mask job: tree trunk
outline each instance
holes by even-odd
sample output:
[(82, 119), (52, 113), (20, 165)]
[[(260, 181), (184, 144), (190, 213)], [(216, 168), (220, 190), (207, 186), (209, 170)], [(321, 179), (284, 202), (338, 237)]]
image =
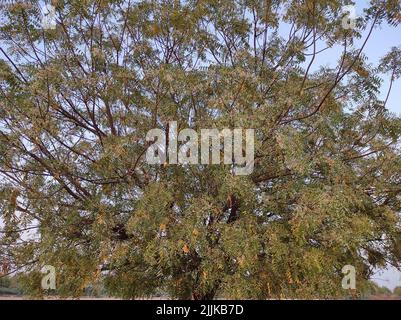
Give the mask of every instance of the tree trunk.
[(205, 293), (197, 292), (197, 290), (196, 289), (192, 291), (192, 299), (195, 300), (213, 300), (215, 296), (220, 285), (221, 281), (219, 280), (218, 282), (217, 280), (212, 289)]

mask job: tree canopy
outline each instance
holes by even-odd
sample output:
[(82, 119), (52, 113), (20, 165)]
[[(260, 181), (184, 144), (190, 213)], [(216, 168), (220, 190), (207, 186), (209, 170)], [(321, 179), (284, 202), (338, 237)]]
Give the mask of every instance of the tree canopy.
[[(397, 45), (375, 66), (364, 53), (365, 46), (380, 25), (389, 24), (397, 29), (400, 23), (400, 0), (372, 1), (352, 28), (343, 28), (343, 7), (352, 1), (322, 0), (285, 1), (281, 0), (143, 0), (53, 0), (57, 22), (55, 28), (42, 28), (41, 1), (5, 1), (0, 4), (0, 215), (3, 224), (0, 230), (0, 259), (7, 260), (11, 271), (24, 272), (25, 285), (32, 294), (42, 295), (40, 270), (43, 265), (53, 265), (57, 273), (57, 292), (64, 296), (79, 296), (88, 285), (102, 281), (110, 294), (127, 298), (152, 295), (161, 290), (171, 297), (203, 299), (219, 296), (234, 298), (326, 298), (349, 294), (341, 286), (343, 265), (355, 266), (357, 279), (355, 295), (360, 292), (375, 269), (389, 264), (400, 268), (401, 256), (401, 154), (400, 147), (401, 119), (387, 110), (387, 102), (393, 82), (401, 76), (401, 50)], [(251, 128), (255, 130), (255, 160), (253, 173), (245, 176), (233, 176), (229, 165), (151, 165), (146, 162), (146, 133), (153, 128), (167, 130), (168, 121), (177, 121), (179, 129), (228, 128)], [(339, 48), (336, 63), (332, 67), (316, 63), (327, 48)], [(384, 77), (390, 78), (390, 87), (383, 86)]]

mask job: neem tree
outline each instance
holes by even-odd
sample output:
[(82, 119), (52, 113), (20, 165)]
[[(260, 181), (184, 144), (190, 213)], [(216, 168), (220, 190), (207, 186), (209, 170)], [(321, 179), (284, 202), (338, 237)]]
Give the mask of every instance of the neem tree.
[[(54, 2), (57, 27), (43, 29), (39, 1), (4, 1), (0, 13), (0, 212), (2, 220), (0, 257), (8, 261), (12, 270), (23, 271), (26, 286), (34, 294), (40, 294), (41, 266), (50, 264), (56, 268), (58, 294), (79, 296), (87, 285), (102, 281), (112, 295), (127, 297), (151, 295), (160, 290), (172, 297), (202, 299), (220, 296), (233, 298), (330, 297), (347, 294), (341, 286), (343, 265), (354, 265), (357, 273), (356, 294), (362, 290), (373, 269), (388, 264), (400, 267), (401, 253), (400, 219), (401, 169), (400, 144), (401, 120), (387, 111), (386, 102), (379, 99), (381, 76), (391, 76), (391, 83), (401, 75), (401, 50), (394, 48), (377, 67), (369, 64), (362, 50), (378, 25), (388, 23), (396, 27), (400, 21), (400, 1), (373, 1), (352, 28), (344, 28), (342, 8), (351, 1), (319, 0), (291, 1), (214, 0), (184, 1), (58, 0)], [(253, 174), (246, 176), (233, 176), (229, 165), (150, 165), (146, 163), (146, 133), (152, 128), (165, 128), (169, 121), (177, 121), (179, 128), (255, 129), (255, 164)], [(324, 48), (338, 46), (338, 64), (332, 68), (315, 65)]]

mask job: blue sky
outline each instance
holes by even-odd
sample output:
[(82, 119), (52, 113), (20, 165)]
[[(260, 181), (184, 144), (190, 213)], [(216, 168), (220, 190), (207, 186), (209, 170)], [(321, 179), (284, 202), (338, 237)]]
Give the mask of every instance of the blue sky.
[[(372, 35), (368, 42), (364, 51), (371, 62), (377, 64), (380, 58), (384, 55), (394, 46), (401, 46), (401, 25), (395, 27), (391, 27), (387, 25), (384, 25), (374, 30)], [(394, 82), (391, 94), (387, 106), (389, 110), (401, 116), (401, 79)], [(357, 1), (356, 9), (358, 13), (362, 14), (363, 8), (367, 3), (367, 1)], [(389, 77), (388, 75), (383, 84), (382, 96), (386, 94), (389, 84)]]

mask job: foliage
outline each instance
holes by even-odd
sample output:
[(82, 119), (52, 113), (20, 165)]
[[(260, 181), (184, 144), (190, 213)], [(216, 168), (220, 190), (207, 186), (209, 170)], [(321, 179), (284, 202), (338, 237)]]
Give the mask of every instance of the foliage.
[(9, 277), (3, 277), (1, 278), (0, 279), (0, 287), (2, 287), (9, 288), (11, 283), (11, 279), (10, 281)]
[(397, 287), (395, 287), (393, 291), (393, 294), (397, 296), (401, 296), (401, 287), (399, 286)]
[(364, 282), (364, 287), (361, 296), (362, 299), (370, 299), (375, 296), (380, 295), (390, 295), (391, 291), (387, 288), (383, 286), (378, 285), (378, 284), (371, 280)]
[[(108, 0), (53, 0), (57, 15), (57, 28), (43, 30), (38, 1), (8, 1), (0, 5), (0, 214), (5, 226), (0, 231), (0, 259), (7, 258), (14, 269), (24, 272), (25, 286), (32, 294), (41, 295), (39, 271), (43, 265), (53, 265), (57, 272), (57, 291), (64, 296), (79, 296), (89, 286), (103, 278), (110, 294), (127, 298), (152, 295), (162, 290), (172, 297), (202, 299), (220, 296), (235, 298), (324, 298), (347, 294), (341, 286), (342, 266), (349, 264), (357, 269), (357, 296), (374, 269), (389, 263), (399, 268), (401, 256), (400, 202), (401, 166), (400, 147), (401, 119), (386, 110), (386, 102), (379, 98), (383, 77), (390, 73), (392, 81), (400, 77), (400, 49), (393, 49), (378, 66), (372, 66), (362, 52), (366, 42), (380, 24), (399, 25), (400, 0), (373, 1), (353, 30), (341, 28), (342, 7), (351, 1), (215, 0), (160, 1)], [(145, 139), (147, 131), (157, 127), (167, 130), (167, 122), (178, 121), (179, 128), (255, 128), (255, 171), (249, 176), (233, 176), (227, 166), (148, 165), (144, 157), (148, 145)], [(337, 46), (343, 49), (335, 67), (315, 66), (321, 48)]]

